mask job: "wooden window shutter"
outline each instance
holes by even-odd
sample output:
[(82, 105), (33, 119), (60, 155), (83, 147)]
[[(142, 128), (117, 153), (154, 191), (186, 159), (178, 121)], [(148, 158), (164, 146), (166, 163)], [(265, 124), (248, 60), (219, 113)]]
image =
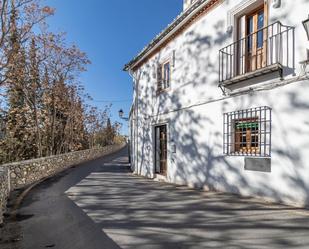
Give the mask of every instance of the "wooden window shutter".
[(268, 26), (269, 12), (269, 5), (268, 0), (265, 0), (264, 3), (264, 25), (265, 27)]
[(159, 64), (157, 66), (157, 90), (160, 91), (162, 90), (162, 66), (163, 65)]

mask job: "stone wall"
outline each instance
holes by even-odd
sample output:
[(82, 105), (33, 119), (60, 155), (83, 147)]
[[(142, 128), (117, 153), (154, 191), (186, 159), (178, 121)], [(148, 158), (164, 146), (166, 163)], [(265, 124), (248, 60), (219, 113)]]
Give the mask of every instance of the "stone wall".
[(115, 145), (99, 148), (75, 152), (42, 158), (24, 161), (1, 165), (0, 170), (0, 224), (2, 223), (3, 211), (6, 206), (6, 200), (8, 196), (10, 190), (21, 188), (62, 171), (72, 166), (80, 163), (98, 158), (103, 156), (111, 154), (119, 150), (126, 145)]
[(79, 163), (97, 158), (115, 152), (125, 146), (123, 145), (113, 145), (100, 148), (80, 151), (64, 154), (48, 157), (30, 160), (7, 164), (1, 166), (9, 169), (10, 179), (10, 185), (12, 190), (17, 188), (21, 188), (44, 178), (55, 174), (56, 173), (68, 168), (73, 165), (79, 164)]
[(5, 210), (7, 199), (9, 192), (9, 182), (8, 171), (6, 168), (0, 167), (0, 224), (2, 224), (3, 220), (3, 214)]

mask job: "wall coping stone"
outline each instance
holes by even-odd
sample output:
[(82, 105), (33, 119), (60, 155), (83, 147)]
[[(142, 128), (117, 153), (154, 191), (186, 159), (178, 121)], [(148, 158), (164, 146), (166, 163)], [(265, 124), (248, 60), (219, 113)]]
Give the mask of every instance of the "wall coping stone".
[[(38, 158), (25, 160), (21, 161), (13, 162), (0, 165), (0, 169), (2, 166), (3, 168), (13, 166), (17, 166), (17, 165), (33, 163), (39, 162), (43, 160), (45, 161), (46, 160), (57, 158), (64, 156), (74, 155), (77, 154), (94, 151), (97, 150), (99, 151), (105, 148), (112, 146), (118, 146), (116, 145), (109, 145), (111, 146), (99, 147), (98, 147), (91, 149), (76, 151), (55, 155), (50, 156), (46, 157), (42, 157)], [(121, 146), (121, 144), (118, 145)]]

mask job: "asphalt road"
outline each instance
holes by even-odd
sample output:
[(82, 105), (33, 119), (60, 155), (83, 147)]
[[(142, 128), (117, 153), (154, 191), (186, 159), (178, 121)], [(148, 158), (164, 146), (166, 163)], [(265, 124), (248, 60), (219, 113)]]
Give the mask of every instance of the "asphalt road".
[[(127, 148), (118, 153), (104, 158), (79, 165), (63, 172), (54, 177), (47, 180), (35, 187), (25, 198), (19, 211), (18, 218), (22, 233), (20, 244), (22, 249), (50, 248), (69, 249), (96, 249), (109, 248), (114, 249), (121, 248), (107, 236), (98, 225), (93, 222), (82, 209), (77, 206), (68, 196), (66, 191), (80, 182), (91, 174), (95, 172), (109, 171), (111, 168), (103, 165), (117, 158), (120, 159), (122, 166), (111, 169), (116, 172), (120, 171), (124, 174), (128, 173), (127, 160)], [(105, 191), (102, 185), (102, 193)]]
[(267, 248), (309, 248), (309, 212), (304, 210), (280, 205), (273, 205), (262, 203), (252, 198), (241, 198), (234, 195), (197, 191), (184, 187), (155, 182), (147, 179), (130, 175), (127, 165), (126, 149), (117, 154), (84, 164), (69, 170), (35, 187), (26, 197), (19, 211), (19, 224), (21, 235), (20, 248), (25, 249), (47, 248), (70, 249), (171, 249), (233, 248), (237, 249), (252, 248), (260, 249)]

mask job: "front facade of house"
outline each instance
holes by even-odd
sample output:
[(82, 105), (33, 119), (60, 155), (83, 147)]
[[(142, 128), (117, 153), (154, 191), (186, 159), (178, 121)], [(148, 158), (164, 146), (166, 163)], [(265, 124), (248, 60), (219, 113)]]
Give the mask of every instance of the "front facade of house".
[(193, 0), (184, 0), (184, 11), (136, 57), (124, 67), (134, 79), (134, 101), (130, 112), (132, 168), (136, 174), (203, 189), (236, 193), (247, 196), (256, 196), (297, 206), (309, 206), (309, 79), (307, 63), (309, 43), (303, 24), (309, 13), (309, 0)]

